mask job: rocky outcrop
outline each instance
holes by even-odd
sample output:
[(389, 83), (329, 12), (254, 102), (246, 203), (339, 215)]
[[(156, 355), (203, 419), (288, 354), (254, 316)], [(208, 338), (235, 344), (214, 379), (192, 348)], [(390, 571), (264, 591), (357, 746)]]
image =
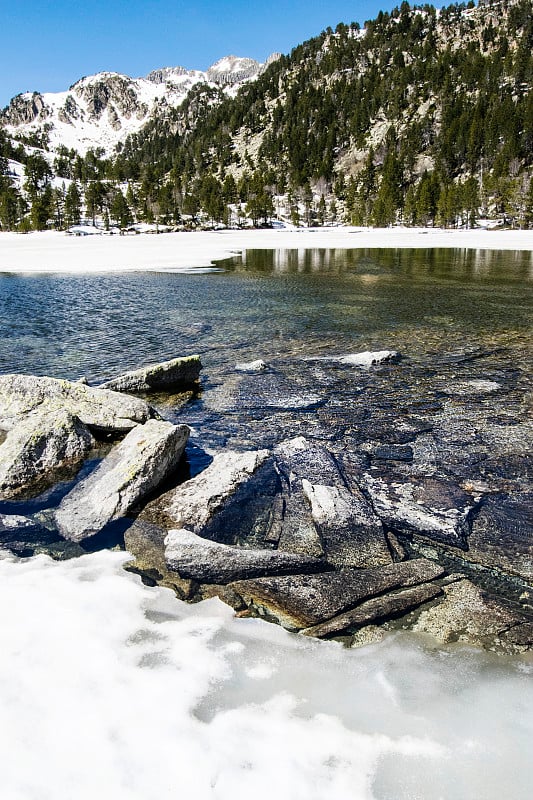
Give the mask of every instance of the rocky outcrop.
[(532, 620), (481, 589), (468, 580), (463, 579), (444, 587), (445, 599), (438, 604), (422, 612), (413, 629), (418, 632), (428, 633), (443, 643), (456, 642), (466, 642), (511, 651), (518, 649), (525, 649), (533, 644), (533, 627)]
[(395, 531), (405, 533), (416, 533), (443, 543), (466, 550), (469, 531), (469, 515), (475, 504), (474, 499), (455, 484), (437, 477), (422, 477), (417, 480), (407, 480), (403, 476), (389, 472), (381, 474), (365, 473), (361, 480), (371, 499), (376, 512), (384, 523)]
[(210, 465), (200, 474), (160, 497), (146, 508), (142, 516), (143, 520), (166, 524), (167, 528), (187, 528), (195, 533), (211, 538), (216, 538), (209, 535), (219, 513), (226, 510), (228, 505), (238, 502), (240, 490), (248, 491), (247, 485), (251, 478), (270, 456), (269, 450), (243, 452), (227, 451), (217, 454)]
[(82, 541), (98, 533), (106, 524), (123, 516), (158, 486), (176, 467), (183, 453), (189, 434), (188, 426), (175, 426), (168, 422), (150, 420), (143, 425), (135, 427), (109, 454), (94, 472), (74, 487), (61, 502), (55, 516), (57, 527), (64, 537), (73, 541)]
[(87, 455), (93, 444), (93, 438), (87, 427), (66, 409), (59, 408), (50, 410), (38, 410), (21, 418), (17, 425), (10, 430), (0, 448), (0, 498), (6, 500), (33, 489), (41, 488), (57, 479), (61, 470), (80, 463)]
[(232, 583), (231, 587), (243, 600), (247, 606), (291, 629), (307, 628), (330, 619), (366, 600), (389, 591), (435, 580), (445, 573), (439, 565), (425, 559), (415, 559), (410, 561), (366, 569), (343, 569), (335, 572), (318, 575), (263, 578)]
[(487, 497), (481, 504), (479, 509), (473, 520), (471, 533), (468, 540), (469, 549), (465, 556), (467, 559), (491, 568), (496, 567), (518, 576), (532, 584), (533, 580), (533, 492), (523, 492), (512, 495), (498, 494)]
[(401, 591), (397, 591), (363, 602), (358, 606), (325, 622), (307, 629), (303, 631), (306, 635), (321, 638), (344, 635), (348, 633), (353, 633), (358, 629), (367, 625), (380, 623), (404, 615), (408, 612), (442, 595), (442, 588), (436, 584), (426, 583)]
[(217, 543), (204, 539), (185, 529), (170, 530), (165, 541), (165, 557), (167, 569), (178, 572), (182, 578), (189, 578), (202, 583), (223, 584), (244, 579), (274, 575), (306, 574), (324, 571), (327, 567), (323, 562), (308, 556), (286, 553), (273, 550), (238, 547)]
[(162, 391), (173, 389), (187, 388), (197, 382), (202, 365), (199, 355), (178, 358), (156, 364), (149, 365), (140, 369), (132, 371), (100, 384), (98, 388), (122, 392), (139, 392)]
[(0, 375), (0, 429), (9, 430), (19, 423), (29, 413), (38, 410), (42, 412), (55, 411), (59, 408), (63, 408), (90, 428), (99, 431), (128, 431), (137, 424), (146, 422), (153, 413), (148, 404), (139, 398), (125, 396), (119, 393), (97, 388), (93, 388), (80, 383), (46, 377), (16, 374)]
[[(335, 566), (366, 567), (390, 563), (392, 559), (385, 537), (382, 524), (361, 492), (355, 487), (349, 490), (333, 457), (325, 448), (309, 442), (302, 436), (279, 445), (275, 452), (277, 467), (286, 481), (287, 493), (291, 498), (300, 496), (299, 503), (309, 506), (311, 519), (328, 562)], [(284, 532), (282, 526), (279, 543), (280, 549), (290, 549), (295, 531)], [(313, 530), (307, 525), (310, 542), (313, 546)]]

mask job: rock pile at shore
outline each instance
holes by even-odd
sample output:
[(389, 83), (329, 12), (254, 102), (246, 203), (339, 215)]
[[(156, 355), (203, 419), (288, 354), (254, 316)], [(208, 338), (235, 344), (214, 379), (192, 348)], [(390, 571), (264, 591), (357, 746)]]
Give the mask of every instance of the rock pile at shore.
[[(412, 463), (452, 421), (442, 412), (432, 429), (416, 421), (398, 420), (393, 441), (364, 442), (354, 450), (333, 448), (326, 439), (299, 435), (276, 440), (272, 446), (253, 449), (222, 448), (205, 467), (184, 481), (181, 470), (190, 427), (162, 419), (146, 399), (123, 393), (190, 389), (198, 379), (201, 361), (195, 356), (152, 365), (95, 386), (28, 375), (0, 375), (0, 430), (6, 431), (0, 450), (0, 543), (22, 555), (56, 550), (62, 541), (68, 554), (82, 552), (118, 523), (134, 561), (128, 566), (148, 583), (171, 587), (179, 597), (192, 602), (217, 595), (242, 615), (257, 615), (309, 636), (342, 638), (357, 644), (396, 624), (434, 636), (444, 642), (463, 641), (507, 652), (525, 651), (533, 646), (533, 612), (525, 587), (532, 577), (531, 529), (526, 518), (532, 495), (525, 491), (482, 492), (483, 486), (467, 487), (434, 469), (410, 479), (402, 465)], [(320, 395), (301, 397), (257, 360), (254, 370), (237, 366), (243, 380), (256, 381), (266, 408), (320, 409)], [(343, 368), (397, 363), (398, 353), (380, 351), (336, 359)], [(475, 571), (515, 581), (523, 590), (520, 598), (489, 590), (475, 582)], [(58, 493), (48, 512), (19, 513), (26, 500), (45, 491)], [(96, 465), (91, 461), (98, 445), (105, 449)], [(475, 568), (466, 577), (456, 565)], [(490, 391), (486, 386), (472, 386), (474, 393)], [(469, 427), (464, 417), (455, 425)]]

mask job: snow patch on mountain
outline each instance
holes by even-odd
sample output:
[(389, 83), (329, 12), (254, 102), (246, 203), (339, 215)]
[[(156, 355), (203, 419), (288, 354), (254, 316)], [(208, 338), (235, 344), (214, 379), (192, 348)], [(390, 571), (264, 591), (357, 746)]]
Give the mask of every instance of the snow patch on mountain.
[(180, 105), (190, 90), (199, 83), (208, 83), (232, 94), (240, 84), (256, 77), (266, 66), (252, 59), (226, 55), (206, 71), (188, 70), (183, 67), (165, 67), (150, 72), (146, 77), (132, 78), (121, 73), (105, 72), (81, 78), (66, 91), (54, 93), (27, 92), (16, 96), (0, 114), (0, 123), (13, 138), (39, 136), (47, 138), (49, 150), (55, 151), (62, 146), (84, 154), (90, 149), (102, 148), (108, 154), (129, 135), (138, 131), (150, 119)]

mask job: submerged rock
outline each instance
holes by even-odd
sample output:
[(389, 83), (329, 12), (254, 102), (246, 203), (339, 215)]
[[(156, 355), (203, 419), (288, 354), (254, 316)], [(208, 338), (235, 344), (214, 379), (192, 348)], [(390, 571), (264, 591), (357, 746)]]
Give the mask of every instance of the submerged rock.
[(55, 516), (57, 527), (64, 537), (74, 541), (81, 541), (96, 534), (108, 523), (123, 516), (142, 499), (155, 489), (176, 467), (183, 453), (189, 434), (188, 426), (175, 426), (168, 422), (150, 420), (143, 425), (135, 428), (111, 451), (94, 472), (74, 487), (61, 502)]
[(87, 455), (93, 444), (93, 438), (87, 427), (76, 417), (65, 409), (58, 408), (46, 411), (38, 410), (21, 418), (18, 424), (9, 431), (4, 442), (0, 447), (0, 499), (12, 498), (33, 488), (42, 487), (58, 476), (58, 472), (66, 467), (80, 463)]
[(327, 568), (325, 563), (311, 557), (265, 549), (251, 549), (226, 545), (204, 539), (185, 529), (170, 530), (165, 541), (165, 554), (166, 564), (169, 570), (178, 572), (181, 577), (193, 579), (201, 583), (210, 583), (223, 584), (243, 579), (273, 575), (302, 574), (320, 572)]
[(104, 431), (128, 431), (137, 424), (145, 422), (154, 414), (147, 403), (142, 400), (99, 388), (90, 387), (78, 382), (29, 375), (11, 374), (0, 376), (0, 429), (9, 430), (19, 423), (25, 416), (37, 409), (41, 412), (56, 411), (61, 408), (80, 419), (84, 424), (94, 429)]
[(124, 374), (101, 384), (99, 388), (123, 392), (146, 392), (187, 387), (198, 381), (200, 371), (202, 367), (201, 361), (198, 355), (176, 358), (168, 361), (150, 365)]
[(239, 452), (233, 451), (226, 451), (216, 454), (209, 466), (201, 473), (160, 497), (146, 508), (142, 516), (147, 521), (160, 522), (174, 528), (187, 528), (198, 534), (205, 535), (219, 513), (225, 510), (228, 505), (246, 485), (254, 474), (269, 459), (270, 451), (265, 450)]
[(32, 518), (14, 514), (0, 514), (0, 546), (13, 550), (28, 549), (36, 544), (47, 543), (58, 539), (57, 534), (46, 529), (38, 522)]
[(267, 369), (268, 367), (267, 363), (261, 359), (250, 362), (245, 362), (237, 363), (235, 366), (236, 371), (243, 372), (261, 372)]
[(397, 351), (385, 350), (380, 351), (366, 351), (336, 356), (315, 357), (307, 360), (314, 361), (327, 361), (354, 366), (367, 369), (374, 365), (386, 362), (397, 362), (401, 357)]
[(366, 569), (345, 569), (320, 575), (261, 578), (233, 583), (232, 587), (245, 603), (264, 615), (291, 629), (307, 628), (330, 619), (370, 598), (401, 587), (407, 587), (434, 580), (444, 574), (444, 570), (438, 565), (426, 559), (417, 559), (391, 565)]

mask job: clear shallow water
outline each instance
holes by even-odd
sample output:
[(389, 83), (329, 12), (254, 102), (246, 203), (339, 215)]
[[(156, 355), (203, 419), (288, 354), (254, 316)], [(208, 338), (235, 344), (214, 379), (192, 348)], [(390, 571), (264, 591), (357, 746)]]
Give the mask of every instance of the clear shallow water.
[[(0, 607), (4, 609), (0, 663), (0, 745), (7, 758), (2, 780), (7, 800), (107, 796), (123, 800), (184, 796), (222, 800), (245, 797), (317, 800), (472, 800), (524, 800), (533, 794), (530, 764), (533, 711), (530, 659), (497, 657), (464, 648), (435, 649), (422, 640), (399, 635), (363, 650), (347, 651), (336, 644), (306, 641), (258, 621), (231, 620), (231, 612), (216, 603), (185, 607), (167, 592), (146, 588), (122, 570), (123, 554), (102, 552), (58, 564), (43, 558), (0, 561)], [(410, 361), (395, 371), (395, 390), (405, 398), (417, 394), (426, 381), (437, 381), (444, 357), (466, 348), (497, 353), (477, 377), (516, 381), (514, 366), (529, 370), (532, 254), (450, 251), (248, 252), (217, 273), (84, 276), (0, 276), (0, 372), (25, 372), (96, 381), (150, 362), (194, 352), (202, 354), (204, 393), (181, 416), (197, 425), (196, 440), (203, 445), (212, 425), (228, 428), (235, 441), (243, 436), (243, 423), (235, 412), (229, 420), (219, 399), (235, 378), (234, 364), (260, 357), (293, 370), (304, 358), (369, 349), (399, 349)], [(298, 372), (302, 391), (313, 389), (316, 372)], [(277, 433), (273, 417), (268, 422), (274, 439)], [(244, 431), (252, 443), (256, 429)]]
[(482, 251), (318, 251), (248, 251), (243, 258), (225, 263), (226, 271), (203, 274), (137, 274), (24, 276), (0, 274), (0, 372), (27, 372), (74, 379), (82, 375), (94, 382), (139, 365), (188, 353), (201, 352), (206, 370), (213, 376), (230, 365), (256, 357), (273, 358), (301, 354), (314, 355), (335, 347), (341, 350), (394, 348), (424, 354), (444, 346), (450, 349), (464, 345), (465, 341), (491, 343), (504, 336), (520, 341), (527, 336), (531, 310), (533, 263), (531, 254)]

